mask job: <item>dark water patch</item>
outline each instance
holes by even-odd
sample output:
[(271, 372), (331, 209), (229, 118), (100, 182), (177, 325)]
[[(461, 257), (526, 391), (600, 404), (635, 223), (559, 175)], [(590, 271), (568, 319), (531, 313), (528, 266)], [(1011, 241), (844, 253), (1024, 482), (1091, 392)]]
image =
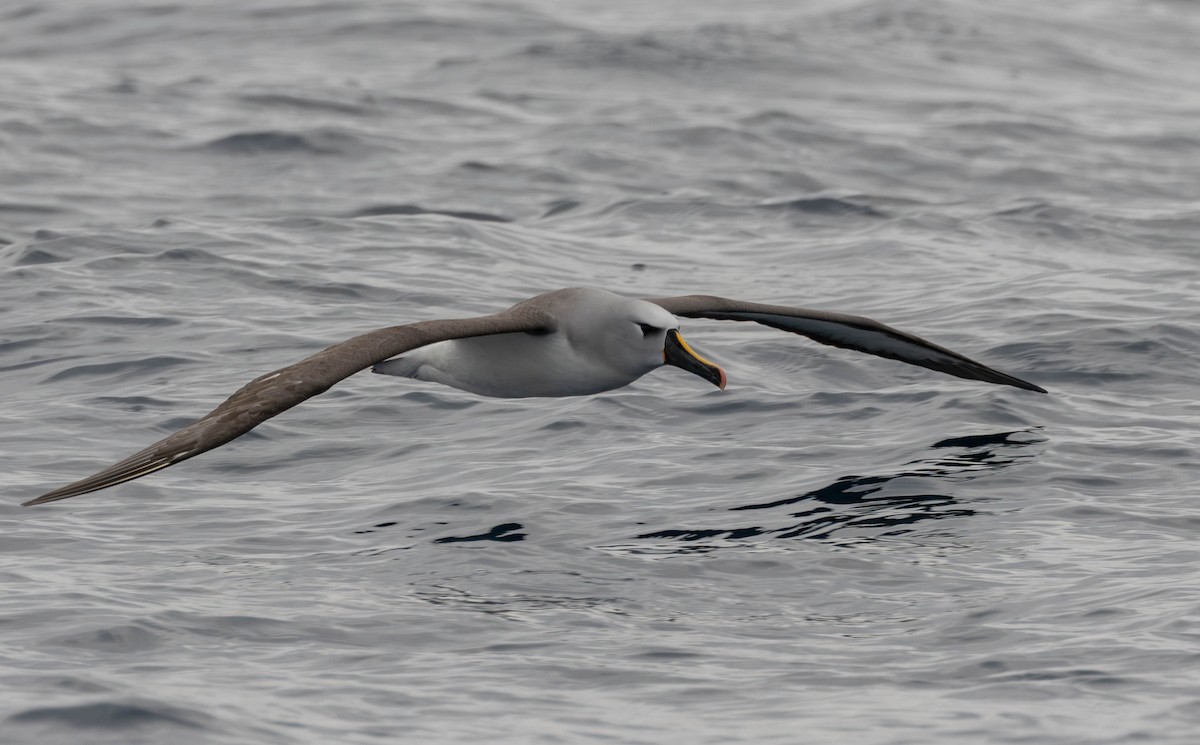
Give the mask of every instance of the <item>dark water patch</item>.
[(365, 103), (352, 103), (296, 94), (272, 93), (259, 93), (238, 95), (238, 100), (245, 104), (268, 108), (323, 112), (356, 116), (365, 116), (377, 113), (377, 109)]
[(859, 544), (873, 540), (860, 534), (863, 530), (870, 532), (874, 539), (892, 538), (908, 534), (918, 525), (927, 521), (971, 517), (979, 514), (977, 510), (961, 507), (954, 496), (946, 494), (907, 494), (874, 498), (868, 502), (862, 502), (863, 509), (856, 511), (840, 511), (827, 507), (817, 507), (792, 514), (792, 518), (800, 518), (800, 522), (793, 522), (777, 527), (756, 526), (720, 529), (668, 529), (637, 535), (636, 540), (675, 540), (687, 542), (706, 542), (718, 539), (724, 541), (743, 541), (754, 538), (790, 540), (797, 539), (839, 541), (842, 533), (850, 533), (852, 542)]
[(138, 237), (134, 234), (109, 233), (94, 233), (70, 235), (51, 230), (40, 229), (34, 232), (30, 239), (5, 248), (0, 252), (0, 256), (16, 265), (34, 265), (65, 262), (78, 259), (85, 260), (128, 260), (131, 256), (140, 259), (142, 255)]
[(1195, 157), (1200, 151), (1200, 136), (1176, 132), (1167, 134), (1140, 135), (1112, 138), (1112, 141), (1135, 149), (1146, 148), (1162, 151), (1163, 155), (1173, 159), (1185, 154)]
[(655, 31), (635, 34), (590, 32), (559, 41), (537, 42), (526, 46), (519, 54), (529, 58), (550, 60), (560, 66), (585, 66), (595, 69), (605, 68), (625, 72), (634, 71), (644, 76), (659, 74), (693, 80), (699, 70), (718, 69), (724, 72), (734, 68), (758, 70), (759, 66), (789, 53), (795, 59), (798, 40), (794, 32), (782, 25), (769, 28), (736, 24), (712, 24), (688, 29)]
[(1058, 122), (1051, 123), (1011, 117), (1006, 119), (955, 123), (946, 127), (947, 131), (968, 136), (973, 139), (981, 138), (997, 150), (1001, 150), (1000, 143), (1005, 140), (1024, 143), (1041, 143), (1058, 138), (1072, 138), (1077, 137), (1075, 129), (1066, 123)]
[(103, 315), (79, 315), (62, 317), (59, 321), (82, 325), (93, 325), (135, 328), (154, 328), (174, 326), (181, 324), (181, 320), (159, 316), (125, 316)]
[(829, 123), (819, 119), (815, 119), (798, 115), (792, 112), (778, 109), (768, 109), (751, 115), (745, 116), (738, 120), (740, 125), (752, 128), (762, 128), (785, 127), (791, 129), (826, 129), (830, 127)]
[(561, 199), (552, 202), (547, 206), (545, 211), (541, 216), (543, 219), (574, 210), (583, 205), (580, 201), (569, 199)]
[(20, 213), (25, 214), (48, 215), (63, 214), (69, 211), (61, 207), (51, 205), (27, 203), (7, 202), (0, 201), (0, 214), (5, 213)]
[(53, 36), (66, 35), (79, 30), (94, 31), (114, 25), (115, 19), (106, 14), (92, 9), (81, 9), (81, 11), (74, 14), (60, 14), (56, 17), (46, 18), (36, 29), (37, 35)]
[(979, 47), (996, 42), (1012, 29), (1012, 25), (1004, 22), (1003, 15), (994, 8), (985, 14), (976, 8), (969, 12), (949, 4), (925, 4), (884, 0), (871, 0), (844, 10), (840, 9), (813, 15), (805, 20), (808, 31), (835, 34), (862, 44), (885, 44), (889, 49), (935, 47), (951, 42), (966, 43)]
[[(9, 371), (37, 368), (52, 364), (59, 364), (70, 360), (93, 359), (93, 357), (88, 355), (78, 355), (64, 356), (56, 355), (32, 359), (21, 362), (11, 365), (0, 367), (0, 370)], [(33, 341), (38, 347), (51, 341), (50, 339), (38, 339)]]
[[(450, 44), (465, 44), (464, 51), (472, 50), (482, 36), (491, 42), (511, 36), (520, 38), (552, 36), (568, 29), (564, 24), (534, 10), (516, 6), (481, 5), (474, 7), (470, 17), (455, 17), (438, 13), (422, 15), (420, 11), (388, 15), (368, 21), (355, 21), (326, 27), (323, 32), (330, 38), (354, 38), (362, 40), (378, 39), (389, 46), (399, 43)], [(468, 56), (463, 59), (475, 61), (475, 56)]]
[(156, 649), (162, 645), (161, 634), (136, 624), (128, 624), (103, 628), (50, 639), (46, 642), (48, 646), (76, 647), (95, 651), (128, 654)]
[(495, 526), (485, 533), (465, 536), (450, 536), (436, 539), (432, 542), (440, 544), (485, 541), (502, 542), (516, 542), (525, 540), (527, 536), (523, 533), (517, 533), (513, 531), (523, 530), (524, 526), (518, 523), (506, 523)]
[(391, 291), (363, 284), (350, 282), (297, 281), (292, 279), (263, 279), (256, 273), (251, 273), (253, 283), (266, 288), (277, 289), (287, 294), (300, 294), (328, 298), (337, 298), (349, 301), (364, 300), (374, 295), (380, 295), (386, 300), (394, 296)]
[(761, 536), (773, 532), (773, 531), (756, 526), (732, 529), (681, 529), (663, 530), (635, 536), (635, 539), (668, 539), (686, 541), (700, 541), (719, 537), (731, 540), (737, 540)]
[(497, 222), (504, 223), (513, 222), (510, 218), (483, 212), (425, 208), (414, 204), (373, 205), (372, 206), (358, 209), (346, 214), (347, 217), (366, 217), (396, 215), (435, 215), (451, 217), (459, 219), (488, 222)]
[(578, 419), (560, 419), (548, 423), (539, 428), (538, 430), (556, 432), (570, 430), (583, 429), (587, 428), (591, 423), (590, 421)]
[(671, 224), (688, 225), (710, 222), (744, 221), (753, 215), (766, 213), (812, 225), (824, 218), (842, 226), (847, 218), (863, 218), (875, 220), (887, 218), (888, 214), (872, 206), (845, 199), (829, 197), (812, 197), (777, 202), (757, 203), (727, 203), (704, 199), (679, 200), (658, 198), (622, 199), (609, 204), (596, 211), (594, 215), (612, 219), (617, 217), (632, 218), (640, 221), (655, 220), (659, 225), (667, 221)]
[(856, 216), (876, 218), (884, 218), (889, 216), (885, 213), (880, 211), (869, 205), (857, 203), (850, 200), (831, 197), (812, 197), (763, 204), (759, 207), (766, 210), (791, 212), (827, 216)]
[[(241, 259), (233, 258), (229, 255), (222, 255), (195, 245), (182, 245), (171, 247), (158, 252), (153, 257), (156, 261), (227, 267), (232, 271), (234, 266), (255, 266), (251, 262)], [(238, 248), (237, 244), (232, 244), (222, 247), (231, 253)], [(141, 261), (142, 257), (138, 256), (136, 260)]]
[(314, 155), (352, 154), (365, 148), (365, 144), (360, 138), (339, 130), (329, 129), (320, 129), (302, 133), (283, 131), (262, 131), (237, 133), (216, 139), (202, 145), (200, 149), (216, 153), (235, 155), (309, 154)]
[(464, 182), (473, 186), (487, 186), (491, 190), (506, 192), (519, 191), (526, 185), (539, 189), (556, 186), (575, 185), (576, 180), (572, 173), (533, 164), (508, 163), (494, 164), (474, 160), (462, 163), (458, 166), (456, 176), (469, 181)]
[(369, 529), (363, 529), (352, 531), (356, 534), (366, 534), (373, 533), (380, 529), (393, 527), (399, 524), (395, 521), (386, 521), (374, 525)]
[(651, 649), (635, 653), (630, 656), (634, 659), (638, 659), (647, 660), (651, 662), (659, 662), (672, 663), (681, 662), (685, 664), (690, 661), (693, 661), (704, 657), (704, 655), (699, 653), (673, 649)]
[(1094, 217), (1076, 209), (1038, 200), (1031, 200), (1019, 204), (994, 211), (988, 217), (1016, 224), (1034, 224), (1046, 227), (1065, 237), (1078, 237), (1085, 226), (1090, 226)]
[(818, 508), (808, 512), (795, 513), (795, 517), (805, 518), (804, 522), (785, 530), (776, 531), (778, 538), (805, 538), (824, 539), (831, 538), (836, 531), (848, 529), (868, 529), (883, 537), (892, 537), (905, 534), (910, 527), (927, 520), (970, 517), (978, 514), (977, 510), (958, 507), (958, 499), (949, 494), (908, 494), (881, 497), (872, 501), (870, 515), (839, 514), (819, 515), (823, 510)]
[[(26, 339), (10, 341), (0, 341), (0, 356), (11, 354), (28, 348), (40, 346), (45, 343), (45, 339)], [(18, 369), (16, 368), (2, 368), (5, 369)]]
[(30, 676), (30, 683), (44, 682), (58, 691), (76, 694), (83, 694), (96, 695), (113, 693), (113, 688), (108, 685), (81, 677), (70, 676), (56, 677), (43, 681), (38, 681), (39, 676)]
[(668, 529), (637, 535), (635, 539), (671, 539), (685, 541), (701, 541), (719, 538), (726, 540), (743, 540), (760, 537), (783, 539), (799, 538), (821, 540), (833, 539), (838, 532), (850, 530), (871, 530), (878, 537), (891, 537), (905, 534), (915, 525), (930, 520), (969, 517), (979, 514), (977, 510), (961, 506), (958, 499), (951, 494), (925, 493), (871, 496), (880, 491), (892, 478), (849, 478), (788, 500), (783, 500), (767, 505), (751, 505), (729, 509), (761, 509), (809, 500), (823, 503), (790, 514), (790, 518), (800, 518), (800, 523), (787, 520), (784, 526), (768, 527), (760, 526), (712, 529)]
[(120, 95), (129, 95), (136, 94), (141, 92), (141, 87), (137, 81), (131, 78), (124, 78), (107, 88), (109, 92)]
[(399, 400), (403, 401), (406, 408), (410, 405), (417, 409), (428, 408), (439, 410), (460, 410), (472, 408), (481, 404), (482, 400), (466, 397), (441, 394), (424, 391), (411, 391), (403, 392), (397, 391), (396, 395)]
[(33, 708), (11, 715), (7, 721), (16, 724), (50, 724), (73, 727), (81, 730), (92, 729), (115, 730), (136, 729), (152, 726), (166, 726), (192, 729), (203, 728), (208, 718), (196, 711), (153, 702), (135, 703), (111, 702), (98, 702), (71, 706)]
[(1067, 680), (1080, 682), (1090, 685), (1105, 687), (1118, 687), (1135, 685), (1142, 681), (1134, 677), (1115, 676), (1105, 670), (1086, 669), (1042, 670), (1004, 672), (992, 675), (993, 680), (1002, 682), (1017, 683), (1046, 682)]
[(182, 365), (192, 364), (195, 360), (165, 355), (160, 355), (143, 358), (107, 363), (76, 365), (49, 376), (45, 382), (56, 382), (84, 378), (116, 377), (116, 379), (135, 378), (143, 379), (154, 374), (159, 374)]
[(474, 160), (472, 161), (466, 161), (460, 164), (459, 168), (467, 171), (485, 173), (503, 171), (502, 167), (480, 161)]
[(15, 21), (27, 18), (46, 12), (46, 7), (39, 3), (31, 3), (13, 9), (0, 15), (0, 19), (7, 21)]
[(36, 243), (12, 244), (2, 254), (16, 266), (30, 266), (64, 262), (74, 258), (66, 249), (53, 250), (44, 244)]
[(127, 411), (140, 412), (148, 409), (152, 411), (162, 411), (171, 407), (175, 403), (165, 399), (156, 398), (149, 396), (138, 395), (134, 396), (97, 396), (87, 399), (88, 403), (107, 408), (119, 408)]
[(725, 416), (742, 416), (754, 414), (777, 416), (801, 410), (803, 406), (802, 402), (795, 400), (782, 400), (765, 398), (742, 398), (733, 400), (721, 395), (720, 391), (709, 389), (701, 391), (699, 396), (689, 400), (672, 401), (671, 403), (681, 411), (694, 414), (700, 417)]
[(688, 528), (659, 530), (635, 536), (640, 540), (666, 539), (693, 542), (718, 539), (735, 541), (767, 537), (781, 539), (801, 538), (823, 540), (835, 538), (842, 530), (870, 531), (878, 537), (892, 537), (909, 532), (915, 525), (932, 520), (972, 517), (980, 513), (976, 508), (964, 505), (958, 497), (942, 491), (927, 491), (931, 479), (951, 478), (957, 481), (968, 475), (993, 471), (1032, 457), (1033, 453), (1013, 452), (1035, 443), (1011, 438), (1017, 431), (942, 439), (930, 448), (963, 447), (967, 451), (951, 456), (942, 455), (915, 460), (895, 472), (883, 475), (841, 477), (824, 486), (787, 498), (730, 507), (728, 511), (772, 510), (784, 507), (805, 506), (782, 519), (785, 525), (692, 529)]
[(933, 444), (930, 448), (950, 448), (957, 447), (968, 448), (983, 447), (993, 445), (1010, 445), (1023, 446), (1031, 443), (1029, 437), (1032, 433), (1030, 429), (1016, 431), (956, 437), (945, 439)]

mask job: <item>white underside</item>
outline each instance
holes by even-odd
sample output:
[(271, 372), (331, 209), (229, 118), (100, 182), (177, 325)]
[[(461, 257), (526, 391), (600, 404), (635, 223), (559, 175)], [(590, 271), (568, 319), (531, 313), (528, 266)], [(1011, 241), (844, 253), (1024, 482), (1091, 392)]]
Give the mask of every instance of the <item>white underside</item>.
[(373, 366), (373, 372), (439, 383), (485, 396), (510, 398), (529, 397), (553, 397), (587, 395), (626, 386), (654, 367), (649, 367), (638, 372), (617, 370), (600, 359), (579, 352), (571, 347), (564, 335), (557, 333), (541, 335), (514, 333), (438, 342)]

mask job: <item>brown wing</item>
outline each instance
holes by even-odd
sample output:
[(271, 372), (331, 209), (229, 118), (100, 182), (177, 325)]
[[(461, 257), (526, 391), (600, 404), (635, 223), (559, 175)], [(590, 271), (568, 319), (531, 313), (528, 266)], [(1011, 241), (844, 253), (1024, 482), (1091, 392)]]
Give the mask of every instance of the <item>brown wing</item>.
[(806, 336), (821, 343), (854, 350), (901, 361), (967, 379), (978, 380), (1046, 393), (1041, 387), (988, 367), (950, 350), (868, 318), (838, 313), (740, 301), (711, 296), (694, 296), (648, 299), (677, 316), (723, 320), (752, 321), (778, 329)]
[(203, 418), (160, 441), (93, 475), (26, 502), (23, 506), (37, 505), (68, 498), (120, 484), (162, 469), (220, 446), (248, 432), (263, 422), (328, 389), (345, 378), (374, 364), (419, 347), (443, 340), (516, 332), (548, 332), (554, 329), (552, 316), (538, 309), (518, 306), (499, 314), (467, 319), (426, 321), (376, 330), (329, 347), (299, 362), (261, 376), (244, 386)]

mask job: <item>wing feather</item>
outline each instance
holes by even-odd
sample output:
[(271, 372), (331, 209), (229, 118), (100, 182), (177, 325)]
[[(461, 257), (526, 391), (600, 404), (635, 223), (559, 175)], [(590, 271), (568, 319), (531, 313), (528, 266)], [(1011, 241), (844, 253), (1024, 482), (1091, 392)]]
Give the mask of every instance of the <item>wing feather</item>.
[(23, 506), (39, 505), (103, 489), (147, 475), (220, 446), (248, 432), (263, 422), (328, 389), (345, 378), (374, 364), (419, 347), (445, 340), (515, 332), (546, 332), (554, 329), (553, 317), (539, 308), (519, 305), (501, 313), (476, 318), (425, 321), (375, 330), (331, 346), (296, 363), (258, 377), (237, 391), (203, 418), (98, 473), (25, 502)]
[(868, 318), (839, 313), (733, 300), (714, 296), (693, 295), (649, 300), (677, 316), (739, 321), (752, 321), (775, 328), (805, 336), (823, 344), (850, 349), (931, 369), (962, 378), (1012, 386), (1027, 390), (1046, 393), (1040, 386), (993, 369), (946, 348)]

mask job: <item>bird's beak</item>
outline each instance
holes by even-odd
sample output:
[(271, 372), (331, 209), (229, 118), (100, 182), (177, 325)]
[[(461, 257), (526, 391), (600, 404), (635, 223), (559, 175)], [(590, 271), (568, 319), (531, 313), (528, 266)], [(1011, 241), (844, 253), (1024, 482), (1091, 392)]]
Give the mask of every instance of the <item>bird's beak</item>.
[(664, 364), (670, 364), (697, 375), (711, 382), (723, 391), (726, 386), (726, 375), (723, 369), (697, 354), (683, 339), (675, 329), (667, 330), (664, 352)]

